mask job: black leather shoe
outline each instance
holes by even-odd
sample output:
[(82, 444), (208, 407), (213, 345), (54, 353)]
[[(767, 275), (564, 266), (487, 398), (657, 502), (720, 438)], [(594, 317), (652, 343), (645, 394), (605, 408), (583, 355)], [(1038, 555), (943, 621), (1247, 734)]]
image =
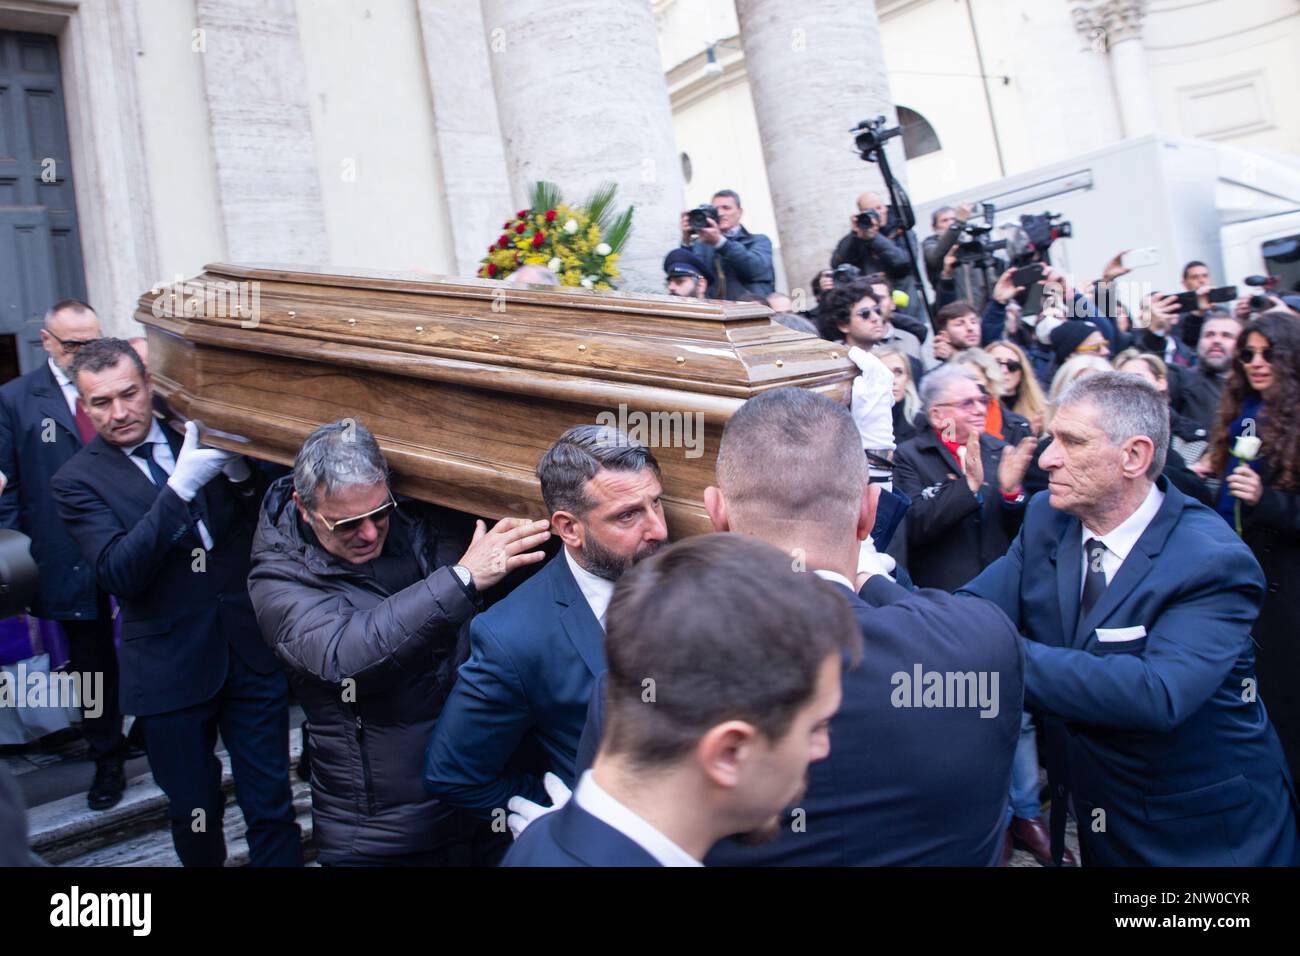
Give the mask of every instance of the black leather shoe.
[(88, 794), (88, 807), (95, 811), (105, 811), (118, 804), (122, 798), (126, 784), (122, 757), (104, 758), (97, 764), (94, 780)]
[[(1051, 850), (1050, 833), (1040, 818), (1031, 820), (1014, 817), (1009, 830), (1016, 848), (1029, 851), (1041, 866), (1054, 866)], [(1076, 866), (1076, 861), (1068, 847), (1063, 850), (1062, 866)]]

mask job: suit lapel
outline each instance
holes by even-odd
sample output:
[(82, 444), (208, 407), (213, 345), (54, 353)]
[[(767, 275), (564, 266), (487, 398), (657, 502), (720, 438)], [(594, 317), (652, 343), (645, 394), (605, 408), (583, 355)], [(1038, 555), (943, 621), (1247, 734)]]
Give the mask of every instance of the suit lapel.
[(1076, 518), (1065, 523), (1053, 557), (1056, 567), (1058, 597), (1061, 619), (1062, 646), (1073, 646), (1072, 637), (1075, 633), (1079, 613), (1082, 581), (1082, 545), (1080, 537), (1080, 524)]
[(604, 647), (604, 632), (572, 575), (562, 546), (560, 552), (551, 560), (557, 565), (554, 571), (555, 595), (557, 604), (565, 608), (560, 614), (560, 622), (571, 642), (593, 676), (598, 676), (606, 670)]
[(1166, 495), (1160, 507), (1086, 618), (1080, 622), (1075, 637), (1075, 646), (1083, 646), (1092, 631), (1120, 606), (1138, 584), (1149, 572), (1152, 566), (1152, 558), (1160, 553), (1183, 508), (1182, 496), (1162, 476), (1158, 481)]
[(100, 467), (110, 489), (117, 494), (123, 495), (136, 505), (141, 514), (149, 509), (160, 491), (120, 449), (105, 442), (98, 435), (86, 448), (86, 452), (94, 457), (96, 464)]
[(46, 363), (43, 379), (33, 391), (41, 415), (52, 419), (70, 434), (79, 449), (82, 445), (80, 434), (76, 426), (75, 418), (69, 410), (63, 394), (52, 372)]
[(960, 478), (963, 474), (963, 470), (959, 462), (943, 442), (935, 431), (928, 424), (920, 434), (921, 442), (936, 451), (956, 476)]

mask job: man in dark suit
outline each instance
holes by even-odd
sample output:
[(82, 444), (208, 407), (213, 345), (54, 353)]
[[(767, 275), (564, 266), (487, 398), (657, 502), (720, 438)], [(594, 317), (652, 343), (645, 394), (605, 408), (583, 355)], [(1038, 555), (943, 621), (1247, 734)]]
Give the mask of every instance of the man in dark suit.
[(1049, 496), (1035, 496), (1013, 548), (961, 591), (998, 603), (1024, 633), (1027, 705), (1048, 715), (1047, 764), (1053, 787), (1053, 850), (1060, 853), (1067, 787), (1072, 795), (1084, 865), (1294, 865), (1299, 862), (1293, 785), (1276, 735), (1256, 691), (1251, 631), (1262, 601), (1264, 578), (1252, 554), (1213, 511), (1183, 495), (1160, 475), (1169, 442), (1169, 413), (1163, 395), (1138, 376), (1106, 372), (1079, 379), (1062, 396), (1051, 425), (1055, 439), (1040, 461), (1050, 475)]
[(123, 709), (144, 717), (149, 762), (156, 781), (168, 797), (174, 844), (183, 864), (218, 866), (225, 860), (221, 767), (213, 749), (219, 731), (230, 755), (237, 799), (247, 822), (251, 861), (256, 865), (302, 865), (301, 845), (289, 788), (287, 682), (260, 635), (247, 592), (251, 542), (262, 483), (241, 456), (200, 446), (196, 424), (187, 422), (184, 438), (153, 416), (150, 379), (136, 352), (122, 339), (100, 339), (80, 349), (70, 372), (99, 435), (58, 471), (51, 485), (60, 513), (103, 589), (116, 595), (122, 607), (121, 696)]
[(535, 575), (471, 623), (469, 655), (439, 717), (428, 748), (424, 780), (426, 791), (450, 805), (465, 808), (504, 824), (508, 801), (518, 793), (536, 802), (545, 798), (541, 776), (514, 758), (521, 743), (570, 786), (574, 778), (574, 759), (594, 678), (605, 670), (603, 619), (616, 582), (633, 564), (653, 554), (666, 539), (658, 464), (651, 453), (611, 426), (585, 425), (569, 429), (541, 458), (537, 471), (553, 531), (564, 547)]
[(990, 400), (971, 369), (951, 365), (938, 368), (923, 379), (921, 389), (922, 406), (930, 426), (896, 449), (894, 460), (894, 485), (913, 502), (905, 519), (909, 573), (916, 585), (953, 591), (1006, 552), (1022, 521), (1026, 496), (1023, 481), (1036, 449), (1036, 440), (1029, 436), (1013, 447), (984, 433), (986, 411)]
[[(788, 813), (779, 839), (758, 848), (723, 840), (706, 859), (709, 865), (995, 865), (1003, 859), (1012, 759), (1019, 736), (1024, 668), (1016, 634), (1007, 618), (989, 603), (966, 601), (938, 591), (908, 592), (878, 574), (866, 581), (860, 597), (852, 591), (860, 541), (872, 531), (878, 485), (867, 486), (866, 462), (855, 444), (856, 428), (848, 409), (815, 392), (783, 387), (749, 400), (735, 413), (724, 431), (717, 464), (718, 485), (705, 490), (705, 503), (714, 527), (765, 540), (793, 558), (793, 564), (838, 584), (854, 611), (865, 643), (862, 661), (844, 675), (842, 706), (830, 724), (834, 745), (827, 759), (810, 767), (806, 797)], [(584, 740), (601, 740), (609, 693), (594, 697)], [(767, 617), (763, 601), (747, 615), (750, 622)]]
[(793, 572), (789, 558), (774, 547), (742, 535), (694, 536), (662, 552), (622, 578), (608, 610), (609, 732), (592, 769), (584, 774), (565, 807), (530, 824), (506, 856), (505, 866), (698, 866), (714, 842), (740, 833), (752, 841), (772, 840), (784, 827), (783, 807), (800, 803), (809, 765), (830, 752), (829, 724), (841, 699), (841, 670), (860, 655), (861, 639), (845, 591), (814, 576)]
[(49, 358), (36, 369), (0, 388), (0, 468), (10, 480), (0, 500), (0, 527), (21, 531), (31, 539), (33, 556), (40, 572), (38, 593), (30, 608), (35, 617), (59, 622), (68, 639), (71, 672), (103, 675), (103, 706), (82, 709), (82, 732), (96, 767), (87, 802), (92, 810), (107, 810), (119, 802), (125, 787), (124, 761), (127, 747), (122, 734), (122, 717), (118, 704), (118, 667), (108, 595), (97, 587), (93, 567), (85, 561), (57, 512), (48, 487), (55, 472), (95, 436), (95, 430), (67, 373), (79, 348), (102, 335), (98, 319), (91, 307), (75, 300), (62, 300), (48, 311), (40, 339)]

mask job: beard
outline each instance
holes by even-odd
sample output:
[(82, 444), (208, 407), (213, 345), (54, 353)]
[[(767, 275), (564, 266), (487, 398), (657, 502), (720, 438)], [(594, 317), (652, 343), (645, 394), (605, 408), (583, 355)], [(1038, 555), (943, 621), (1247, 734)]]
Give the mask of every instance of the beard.
[(663, 541), (644, 542), (629, 558), (603, 546), (588, 531), (584, 540), (581, 564), (594, 575), (610, 581), (617, 581), (629, 568), (656, 553), (664, 545)]

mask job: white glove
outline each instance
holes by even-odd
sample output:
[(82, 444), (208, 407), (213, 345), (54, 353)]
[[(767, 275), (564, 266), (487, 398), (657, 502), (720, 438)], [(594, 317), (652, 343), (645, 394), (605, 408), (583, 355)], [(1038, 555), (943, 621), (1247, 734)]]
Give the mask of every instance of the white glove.
[(507, 804), (507, 809), (511, 811), (506, 822), (515, 840), (528, 825), (538, 818), (559, 809), (565, 805), (572, 796), (572, 792), (553, 772), (547, 772), (543, 778), (543, 784), (552, 801), (552, 806), (544, 807), (521, 796), (511, 797)]
[(874, 540), (868, 535), (860, 544), (857, 572), (858, 576), (881, 574), (892, 579), (896, 568), (896, 560), (890, 555), (879, 552), (875, 549)]
[(175, 468), (167, 483), (181, 499), (187, 502), (191, 502), (199, 489), (216, 476), (231, 459), (241, 457), (233, 452), (199, 446), (198, 427), (192, 420), (185, 424), (185, 439), (177, 459)]
[(247, 460), (244, 456), (236, 454), (222, 466), (221, 472), (231, 481), (235, 483), (240, 483), (248, 480), (251, 475), (251, 468)]
[(859, 368), (861, 373), (853, 382), (851, 396), (851, 411), (859, 432), (864, 449), (891, 449), (895, 447), (892, 416), (893, 396), (893, 376), (891, 370), (875, 355), (855, 346), (849, 349), (847, 357)]

